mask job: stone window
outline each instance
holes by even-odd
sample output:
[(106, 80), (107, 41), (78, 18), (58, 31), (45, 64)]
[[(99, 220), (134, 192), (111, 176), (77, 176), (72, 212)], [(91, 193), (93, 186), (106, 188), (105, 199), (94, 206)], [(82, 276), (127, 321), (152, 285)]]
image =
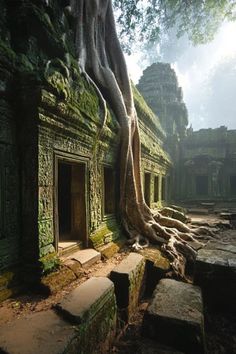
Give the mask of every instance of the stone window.
[(154, 179), (154, 202), (158, 202), (159, 198), (159, 176), (155, 176)]
[(199, 196), (204, 196), (208, 195), (208, 176), (204, 175), (199, 175), (195, 177), (196, 189), (196, 194)]
[(166, 198), (166, 178), (164, 177), (162, 177), (162, 185), (161, 192), (162, 198), (160, 199), (165, 200)]
[(103, 197), (104, 195), (104, 201), (103, 205), (104, 211), (104, 215), (108, 215), (116, 213), (115, 212), (115, 187), (114, 170), (110, 167), (104, 166), (103, 175), (104, 179), (103, 183), (104, 189)]
[(59, 243), (64, 242), (74, 242), (85, 243), (87, 238), (86, 205), (86, 164), (82, 163), (72, 162), (63, 160), (58, 160), (57, 199), (58, 225)]
[(230, 194), (234, 196), (236, 195), (236, 175), (231, 175), (230, 178)]
[(151, 174), (149, 173), (145, 173), (144, 176), (144, 195), (146, 204), (150, 207), (150, 190)]

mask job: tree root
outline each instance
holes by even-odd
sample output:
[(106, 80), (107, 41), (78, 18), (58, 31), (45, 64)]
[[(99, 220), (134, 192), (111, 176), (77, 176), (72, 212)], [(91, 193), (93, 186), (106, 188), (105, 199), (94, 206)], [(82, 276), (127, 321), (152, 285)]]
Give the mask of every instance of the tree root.
[[(93, 85), (98, 95), (104, 111), (104, 125), (106, 121), (106, 107), (104, 98), (108, 101), (116, 117), (120, 127), (120, 151), (117, 166), (119, 166), (120, 204), (120, 218), (134, 249), (138, 249), (148, 246), (149, 242), (157, 243), (170, 259), (172, 267), (175, 273), (185, 279), (185, 266), (188, 261), (192, 262), (196, 257), (196, 252), (189, 242), (196, 242), (201, 248), (205, 244), (198, 241), (203, 234), (213, 238), (212, 232), (207, 228), (191, 228), (178, 220), (163, 216), (159, 213), (154, 214), (146, 204), (144, 199), (141, 175), (141, 148), (138, 121), (133, 99), (132, 91), (125, 61), (116, 32), (111, 0), (71, 0), (71, 10), (76, 21), (75, 42), (79, 64), (81, 68), (81, 72), (86, 73), (87, 80)], [(100, 132), (96, 137), (100, 138)]]

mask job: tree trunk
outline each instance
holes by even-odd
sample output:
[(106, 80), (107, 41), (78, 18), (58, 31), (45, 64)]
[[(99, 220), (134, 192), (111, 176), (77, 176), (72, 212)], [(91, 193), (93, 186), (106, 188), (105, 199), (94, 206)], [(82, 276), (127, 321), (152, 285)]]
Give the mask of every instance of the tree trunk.
[(141, 148), (138, 121), (133, 99), (132, 91), (125, 61), (117, 36), (111, 0), (71, 0), (71, 11), (76, 21), (76, 28), (75, 39), (78, 59), (81, 70), (90, 82), (95, 86), (104, 106), (107, 100), (111, 106), (120, 125), (120, 159), (119, 163), (120, 173), (120, 204), (121, 218), (124, 228), (131, 239), (137, 240), (142, 237), (159, 244), (170, 258), (174, 272), (184, 277), (185, 266), (186, 260), (194, 261), (196, 253), (194, 249), (187, 244), (187, 240), (193, 240), (193, 234), (197, 234), (198, 230), (191, 230), (184, 224), (179, 221), (161, 216), (159, 212), (154, 215), (146, 204), (144, 198), (142, 187), (140, 167), (141, 155)]

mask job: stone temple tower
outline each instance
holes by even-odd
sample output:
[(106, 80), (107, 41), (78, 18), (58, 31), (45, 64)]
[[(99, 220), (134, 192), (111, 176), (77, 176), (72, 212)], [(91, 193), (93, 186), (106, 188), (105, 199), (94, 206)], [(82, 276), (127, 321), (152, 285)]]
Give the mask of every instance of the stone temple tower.
[(144, 70), (141, 78), (137, 86), (148, 104), (160, 120), (163, 128), (166, 132), (168, 136), (177, 135), (180, 137), (185, 135), (186, 127), (188, 123), (188, 116), (187, 109), (183, 100), (182, 88), (178, 86), (177, 76), (175, 72), (168, 63), (162, 63), (158, 62), (153, 64)]

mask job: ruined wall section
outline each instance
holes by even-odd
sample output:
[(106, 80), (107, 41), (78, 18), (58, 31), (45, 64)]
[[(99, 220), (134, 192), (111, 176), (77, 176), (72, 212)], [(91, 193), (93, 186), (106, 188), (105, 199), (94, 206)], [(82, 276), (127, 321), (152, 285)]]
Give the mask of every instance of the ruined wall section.
[[(159, 119), (150, 108), (142, 96), (137, 89), (138, 88), (133, 87), (134, 101), (139, 119), (142, 156), (141, 158), (142, 162), (141, 166), (142, 170), (144, 194), (148, 200), (146, 200), (151, 208), (159, 208), (166, 204), (170, 200), (171, 194), (170, 176), (172, 167), (172, 160), (169, 154), (164, 150), (164, 142), (166, 138), (166, 134), (162, 128)], [(145, 176), (146, 176), (150, 179), (145, 191)], [(164, 180), (168, 181), (164, 187)], [(155, 184), (155, 178), (159, 182)]]
[(189, 130), (187, 135), (181, 142), (181, 157), (179, 162), (180, 168), (181, 182), (179, 199), (189, 201), (208, 200), (216, 202), (231, 202), (236, 200), (236, 130), (228, 130), (223, 126), (215, 129), (202, 129), (198, 131)]

